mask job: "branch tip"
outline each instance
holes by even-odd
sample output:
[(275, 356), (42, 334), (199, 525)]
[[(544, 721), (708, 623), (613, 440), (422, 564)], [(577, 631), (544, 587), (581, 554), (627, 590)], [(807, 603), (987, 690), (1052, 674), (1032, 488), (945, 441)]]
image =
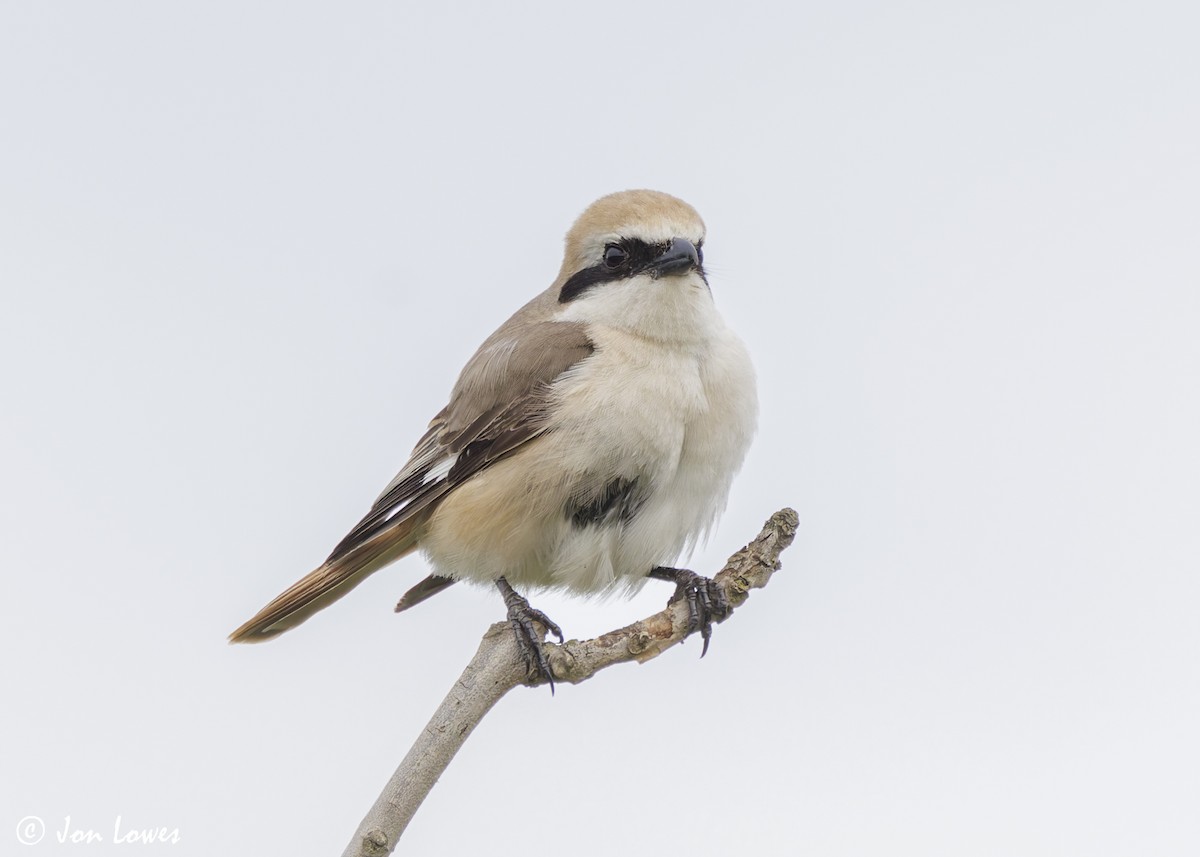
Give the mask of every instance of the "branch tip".
[[(494, 623), (484, 635), (478, 651), (392, 777), (342, 857), (385, 857), (392, 852), (411, 818), (470, 732), (505, 693), (520, 684), (535, 685), (545, 683), (545, 676), (527, 679), (525, 666), (508, 622)], [(591, 640), (544, 645), (551, 672), (556, 680), (576, 685), (615, 663), (649, 661), (688, 636), (688, 608), (681, 600), (646, 618)], [(763, 588), (780, 567), (779, 554), (793, 543), (799, 524), (798, 513), (789, 507), (772, 514), (754, 540), (732, 555), (714, 579), (723, 590), (730, 607), (729, 614), (747, 600), (750, 589)]]

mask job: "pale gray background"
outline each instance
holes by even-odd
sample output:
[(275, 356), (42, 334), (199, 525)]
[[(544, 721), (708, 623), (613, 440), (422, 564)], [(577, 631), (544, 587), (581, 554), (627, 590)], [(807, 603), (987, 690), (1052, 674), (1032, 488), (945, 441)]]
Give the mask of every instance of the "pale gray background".
[[(1080, 855), (1193, 854), (1200, 850), (1197, 377), (1200, 360), (1200, 17), (1191, 3), (656, 4), (142, 3), (7, 2), (0, 17), (0, 325), (4, 711), (0, 853), (81, 853), (52, 843), (59, 828), (179, 827), (178, 846), (92, 845), (87, 854), (336, 854), (502, 606), (495, 593), (459, 587), (401, 618), (390, 606), (426, 569), (414, 557), (382, 573), (301, 629), (261, 648), (227, 647), (225, 634), (324, 556), (399, 467), (478, 341), (556, 274), (564, 230), (594, 197), (646, 185), (685, 197), (707, 218), (714, 298), (751, 347), (761, 377), (761, 429), (720, 527), (692, 565), (711, 572), (782, 504), (798, 508), (803, 528), (773, 586), (718, 632), (703, 663), (696, 640), (643, 668), (623, 667), (579, 688), (514, 693), (481, 726), (410, 828), (407, 853)], [(537, 601), (575, 637), (610, 629), (659, 608), (670, 588), (652, 584), (635, 601), (592, 604), (545, 596)], [(18, 851), (13, 830), (25, 815), (40, 815), (52, 830), (38, 847)]]

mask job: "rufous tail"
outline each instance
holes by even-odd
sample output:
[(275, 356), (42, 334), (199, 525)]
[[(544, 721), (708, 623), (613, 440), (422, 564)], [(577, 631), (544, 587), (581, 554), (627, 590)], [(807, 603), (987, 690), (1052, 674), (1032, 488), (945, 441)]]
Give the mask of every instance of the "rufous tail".
[(229, 641), (233, 643), (261, 642), (291, 629), (347, 593), (373, 572), (413, 551), (417, 545), (418, 522), (410, 520), (401, 525), (399, 531), (393, 529), (383, 532), (344, 555), (332, 557), (319, 567), (295, 583), (271, 601), (254, 616), (230, 634)]

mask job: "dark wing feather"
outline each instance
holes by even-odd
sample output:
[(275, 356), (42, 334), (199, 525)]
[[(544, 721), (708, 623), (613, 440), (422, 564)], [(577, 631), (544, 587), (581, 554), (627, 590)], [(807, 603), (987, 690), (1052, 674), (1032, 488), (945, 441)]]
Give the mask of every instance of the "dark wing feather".
[[(561, 375), (594, 351), (582, 324), (520, 321), (517, 315), (492, 335), (468, 362), (445, 409), (431, 423), (403, 470), (392, 480), (364, 518), (340, 542), (325, 563), (278, 596), (229, 637), (233, 642), (252, 642), (276, 636), (342, 596), (372, 572), (416, 548), (422, 527), (440, 499), (460, 484), (546, 430), (552, 385)], [(451, 585), (446, 578), (432, 577), (410, 590), (400, 605), (412, 605)]]
[[(519, 331), (499, 331), (483, 345), (464, 369), (448, 406), (436, 416), (414, 450), (406, 467), (394, 478), (361, 521), (337, 545), (326, 562), (334, 562), (394, 526), (431, 507), (454, 488), (547, 430), (552, 382), (595, 350), (581, 324), (544, 322)], [(429, 479), (431, 470), (454, 456), (453, 463), (443, 477)]]
[(455, 583), (455, 579), (434, 575), (430, 575), (408, 590), (401, 598), (395, 608), (395, 612), (402, 612), (424, 601)]
[(430, 468), (437, 460), (437, 454), (441, 446), (438, 436), (444, 425), (444, 410), (431, 423), (430, 428), (415, 447), (408, 463), (374, 503), (369, 511), (333, 549), (326, 561), (328, 563), (346, 555), (390, 526), (411, 517), (441, 497), (449, 489), (444, 480), (424, 481)]

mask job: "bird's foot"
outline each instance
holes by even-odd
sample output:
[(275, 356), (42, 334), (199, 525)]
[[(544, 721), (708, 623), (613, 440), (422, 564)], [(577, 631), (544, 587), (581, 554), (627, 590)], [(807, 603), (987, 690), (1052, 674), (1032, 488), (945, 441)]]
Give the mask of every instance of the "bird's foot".
[(528, 600), (516, 592), (503, 576), (495, 581), (508, 609), (508, 620), (514, 632), (519, 649), (525, 661), (529, 677), (541, 676), (547, 681), (553, 694), (555, 681), (543, 647), (543, 636), (537, 629), (535, 622), (542, 625), (562, 643), (564, 638), (560, 628), (541, 611), (530, 606)]
[(650, 577), (676, 583), (676, 591), (669, 600), (668, 605), (685, 598), (689, 609), (687, 635), (699, 630), (703, 640), (701, 658), (706, 654), (711, 637), (713, 621), (721, 622), (730, 614), (730, 608), (723, 589), (712, 579), (697, 574), (689, 570), (664, 567), (657, 567), (650, 572)]

